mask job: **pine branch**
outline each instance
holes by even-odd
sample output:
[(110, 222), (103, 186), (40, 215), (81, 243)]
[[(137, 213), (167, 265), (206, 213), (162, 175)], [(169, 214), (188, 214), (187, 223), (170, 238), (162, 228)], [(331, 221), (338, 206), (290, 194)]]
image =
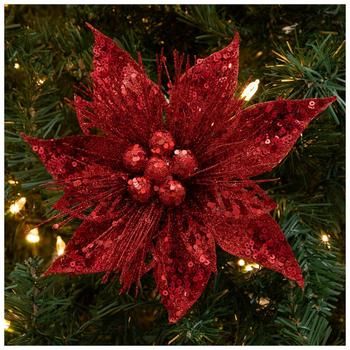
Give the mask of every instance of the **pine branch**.
[(191, 26), (198, 28), (203, 34), (196, 36), (196, 41), (203, 42), (208, 46), (208, 41), (220, 46), (224, 41), (224, 43), (232, 39), (234, 31), (230, 20), (224, 20), (225, 13), (219, 14), (215, 5), (194, 5), (190, 6), (176, 6), (176, 12), (179, 17), (179, 21)]
[(287, 48), (280, 47), (274, 52), (279, 64), (268, 66), (268, 70), (265, 74), (271, 81), (264, 93), (266, 97), (275, 96), (277, 95), (290, 98), (301, 98), (316, 97), (337, 96), (337, 103), (329, 108), (332, 116), (337, 124), (340, 124), (339, 116), (345, 113), (345, 64), (344, 59), (345, 41), (338, 37), (328, 35), (307, 43), (304, 47), (298, 45), (293, 48), (287, 41)]
[(332, 329), (329, 323), (329, 319), (334, 309), (340, 294), (344, 289), (344, 266), (340, 263), (341, 253), (331, 237), (329, 246), (320, 240), (320, 234), (314, 231), (305, 225), (301, 224), (301, 219), (296, 213), (290, 212), (285, 212), (282, 222), (282, 227), (287, 237), (292, 242), (293, 249), (296, 253), (297, 258), (304, 271), (306, 284), (304, 293), (298, 289), (291, 289), (288, 294), (288, 298), (284, 299), (278, 306), (278, 315), (276, 319), (276, 324), (280, 325), (280, 333), (278, 339), (278, 344), (311, 345), (323, 345), (327, 343), (328, 339), (332, 332)]

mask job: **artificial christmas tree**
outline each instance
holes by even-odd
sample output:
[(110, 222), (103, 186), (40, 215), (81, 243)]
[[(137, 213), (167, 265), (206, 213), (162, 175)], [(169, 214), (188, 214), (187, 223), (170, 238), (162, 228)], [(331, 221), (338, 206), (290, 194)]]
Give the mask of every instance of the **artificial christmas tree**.
[[(56, 7), (10, 6), (7, 10), (6, 52), (7, 56), (7, 183), (9, 207), (7, 225), (7, 266), (9, 273), (9, 286), (6, 298), (7, 339), (10, 344), (284, 344), (335, 344), (344, 342), (341, 327), (343, 317), (330, 312), (337, 304), (341, 311), (341, 298), (337, 297), (343, 290), (344, 271), (342, 260), (344, 151), (343, 146), (344, 108), (343, 92), (344, 86), (343, 33), (330, 34), (320, 30), (318, 21), (305, 24), (315, 7), (255, 6), (90, 6)], [(117, 296), (120, 289), (117, 279), (104, 286), (99, 283), (103, 275), (76, 277), (60, 276), (40, 277), (48, 263), (63, 253), (62, 238), (67, 242), (80, 221), (68, 217), (63, 226), (49, 224), (36, 227), (40, 222), (55, 214), (48, 211), (61, 194), (48, 189), (48, 176), (19, 138), (20, 131), (43, 138), (63, 137), (79, 132), (67, 99), (71, 99), (74, 85), (93, 86), (88, 78), (91, 62), (89, 51), (91, 39), (84, 31), (84, 21), (107, 23), (111, 17), (120, 19), (118, 28), (124, 37), (118, 44), (128, 47), (130, 52), (141, 51), (147, 62), (164, 42), (162, 35), (182, 40), (183, 49), (192, 54), (201, 45), (204, 57), (204, 43), (213, 49), (224, 46), (238, 26), (242, 35), (252, 39), (259, 32), (247, 19), (263, 17), (269, 34), (277, 42), (300, 26), (305, 27), (287, 47), (288, 51), (278, 50), (277, 57), (284, 64), (275, 64), (266, 40), (251, 50), (256, 51), (254, 65), (243, 52), (241, 73), (260, 77), (267, 90), (257, 95), (262, 102), (272, 94), (293, 98), (337, 96), (334, 107), (311, 126), (282, 165), (258, 180), (276, 201), (275, 217), (279, 222), (295, 252), (305, 278), (305, 290), (301, 291), (275, 274), (250, 261), (231, 257), (218, 248), (218, 274), (210, 278), (207, 289), (189, 314), (174, 325), (169, 326), (155, 285), (148, 272), (138, 285), (139, 295)], [(142, 145), (126, 148), (120, 159), (124, 167), (137, 172), (145, 167), (145, 179), (160, 180), (159, 157), (147, 163), (142, 142), (154, 122), (145, 124), (133, 113), (117, 123), (115, 133), (127, 123), (130, 139)], [(182, 153), (175, 154), (171, 171), (174, 176), (181, 178), (194, 175), (203, 162), (197, 149), (194, 154), (186, 152), (186, 167), (177, 159)], [(206, 123), (194, 125), (193, 118), (184, 124), (175, 123), (170, 128), (183, 147), (199, 140), (192, 132), (202, 130)], [(343, 24), (343, 7), (322, 6), (317, 8), (329, 33), (335, 25)], [(252, 173), (246, 169), (258, 167), (257, 158), (251, 166), (240, 157), (227, 161), (217, 158), (223, 165), (221, 175), (232, 171), (232, 164), (240, 158), (235, 168), (252, 177), (270, 169), (280, 161)], [(79, 97), (75, 101), (79, 117), (83, 132), (97, 133), (87, 102)], [(310, 119), (335, 99), (312, 99), (305, 102)], [(168, 196), (166, 187), (159, 195), (160, 202), (167, 206), (178, 206), (190, 196), (186, 191), (179, 197)], [(294, 114), (284, 120), (285, 137), (295, 121), (296, 111), (279, 101), (278, 114)], [(141, 203), (147, 202), (150, 196), (138, 192), (141, 183), (131, 181), (128, 196)], [(246, 123), (253, 118), (258, 125), (266, 121), (252, 112), (254, 108), (248, 107), (251, 96), (246, 91), (242, 95), (248, 108)], [(50, 148), (49, 162), (60, 169), (58, 162), (66, 145)], [(180, 20), (193, 27), (193, 36), (198, 42), (181, 39)], [(42, 158), (46, 153), (48, 143), (27, 139)], [(168, 145), (156, 131), (149, 148), (157, 154), (158, 141)], [(288, 21), (302, 11), (305, 23), (286, 27)], [(50, 17), (58, 13), (65, 14), (53, 21), (57, 26), (64, 20), (64, 31), (51, 35), (57, 28)], [(103, 233), (108, 227), (101, 221), (93, 225), (93, 234)], [(223, 230), (221, 238), (231, 232), (224, 222), (217, 222), (216, 230)], [(179, 74), (179, 67), (168, 62), (169, 76)], [(156, 69), (147, 63), (146, 69), (156, 82)], [(252, 132), (235, 124), (240, 137)], [(29, 26), (19, 30), (14, 21), (20, 19)], [(113, 144), (110, 140), (103, 148), (110, 157)], [(213, 134), (202, 132), (202, 143), (209, 141)], [(158, 74), (158, 82), (162, 88), (169, 83)], [(61, 210), (74, 196), (59, 201)], [(179, 96), (179, 102), (186, 96), (175, 88), (173, 94)], [(100, 100), (100, 108), (107, 108), (102, 100), (109, 95), (105, 91)], [(104, 157), (96, 138), (95, 147), (99, 156)], [(122, 110), (137, 107), (137, 101), (131, 106), (120, 104)], [(23, 86), (15, 85), (20, 74), (23, 79)], [(146, 159), (141, 168), (133, 160)], [(264, 148), (276, 146), (269, 138)], [(30, 255), (42, 256), (44, 260), (38, 258), (23, 260)], [(33, 248), (23, 245), (24, 236)], [(209, 179), (201, 175), (202, 186)], [(220, 107), (228, 109), (228, 105), (219, 101)], [(57, 247), (54, 257), (50, 251), (54, 250), (55, 238)], [(227, 243), (221, 239), (221, 246), (226, 250)], [(10, 273), (14, 262), (21, 263)], [(236, 193), (242, 194), (243, 189), (236, 186)], [(162, 54), (158, 60), (162, 65), (165, 59)], [(274, 207), (267, 206), (259, 208), (268, 211)], [(157, 254), (164, 253), (165, 242)], [(135, 41), (143, 45), (135, 50)], [(82, 218), (77, 210), (73, 218)], [(104, 73), (102, 68), (92, 78)], [(113, 129), (105, 123), (107, 133)], [(109, 248), (104, 246), (99, 257)], [(79, 96), (88, 94), (83, 88)], [(70, 179), (73, 187), (78, 179)], [(184, 313), (175, 316), (177, 322)], [(326, 101), (319, 109), (319, 101)], [(238, 85), (239, 92), (246, 86)], [(257, 87), (257, 81), (248, 87)], [(313, 25), (313, 35), (308, 32)]]

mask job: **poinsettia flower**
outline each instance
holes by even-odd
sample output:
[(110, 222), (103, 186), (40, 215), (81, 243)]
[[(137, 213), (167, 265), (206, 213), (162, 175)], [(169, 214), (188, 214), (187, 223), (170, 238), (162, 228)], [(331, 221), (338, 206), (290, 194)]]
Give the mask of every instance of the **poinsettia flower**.
[(53, 262), (45, 274), (65, 273), (78, 274), (105, 272), (104, 281), (110, 274), (119, 273), (122, 291), (126, 291), (134, 284), (139, 287), (141, 277), (152, 268), (162, 302), (168, 311), (170, 322), (178, 322), (201, 295), (212, 273), (216, 271), (216, 243), (226, 252), (276, 271), (303, 287), (304, 283), (302, 272), (282, 231), (270, 214), (276, 205), (251, 178), (271, 170), (283, 160), (308, 124), (334, 101), (335, 97), (298, 100), (279, 100), (256, 104), (244, 109), (242, 100), (233, 96), (237, 85), (239, 50), (239, 35), (228, 46), (204, 59), (198, 59), (195, 65), (181, 73), (182, 56), (176, 56), (174, 81), (170, 85), (167, 100), (160, 86), (149, 79), (141, 65), (136, 62), (112, 40), (90, 26), (95, 38), (91, 96), (88, 101), (76, 95), (74, 104), (83, 135), (46, 140), (23, 136), (37, 153), (56, 183), (63, 187), (64, 194), (54, 207), (69, 218), (80, 218), (82, 222), (67, 246), (64, 254)]

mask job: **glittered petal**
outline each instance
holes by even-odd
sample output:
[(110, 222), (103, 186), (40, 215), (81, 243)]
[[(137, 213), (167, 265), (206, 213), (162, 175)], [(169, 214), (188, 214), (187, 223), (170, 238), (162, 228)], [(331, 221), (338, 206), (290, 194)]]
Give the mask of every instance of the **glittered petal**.
[(269, 214), (251, 215), (228, 215), (228, 208), (223, 209), (220, 205), (216, 205), (212, 202), (208, 208), (206, 214), (206, 221), (208, 226), (212, 227), (216, 241), (221, 247), (224, 250), (235, 256), (254, 262), (280, 273), (291, 280), (296, 281), (299, 286), (303, 287), (304, 283), (301, 269), (298, 264), (290, 247), (284, 235), (279, 226)]
[(91, 101), (86, 101), (79, 97), (75, 97), (74, 103), (81, 128), (85, 134), (89, 134), (93, 128), (101, 129), (106, 135), (113, 135), (136, 143), (140, 142), (146, 144), (151, 133), (156, 130), (162, 128), (162, 111), (166, 102), (158, 86), (148, 79), (142, 67), (137, 64), (127, 52), (118, 47), (115, 42), (88, 24), (95, 37), (93, 66), (94, 70), (91, 75), (93, 82), (93, 92)]
[(64, 189), (64, 194), (54, 206), (54, 208), (71, 217), (83, 219), (93, 210), (90, 216), (98, 220), (105, 220), (112, 216), (117, 205), (121, 195), (126, 192), (127, 184), (127, 175), (123, 172), (118, 170), (121, 164), (121, 157), (122, 151), (125, 147), (124, 143), (116, 140), (93, 136), (76, 136), (59, 139), (42, 140), (26, 136), (22, 136), (30, 144), (33, 150), (37, 153), (54, 180), (54, 186)]
[(230, 118), (238, 107), (239, 102), (233, 99), (233, 94), (237, 85), (239, 50), (239, 37), (237, 33), (233, 40), (228, 46), (204, 59), (198, 59), (196, 64), (185, 72), (175, 83), (170, 92), (170, 106), (167, 118), (168, 128), (173, 134), (181, 147), (187, 147), (191, 146), (192, 151), (199, 154), (199, 149), (205, 147), (209, 135), (213, 135), (218, 130), (224, 129), (228, 123)]
[(72, 181), (76, 174), (89, 169), (92, 171), (95, 164), (105, 169), (120, 169), (122, 166), (122, 155), (127, 145), (123, 140), (112, 139), (94, 136), (72, 136), (59, 139), (39, 139), (22, 134), (23, 139), (31, 146), (33, 151), (37, 153), (46, 168), (55, 180), (62, 180), (67, 182)]
[(138, 283), (141, 277), (148, 269), (147, 255), (151, 250), (151, 238), (157, 229), (161, 213), (161, 209), (154, 205), (139, 207), (125, 203), (116, 215), (114, 221), (106, 221), (99, 223), (87, 220), (83, 222), (67, 245), (64, 255), (55, 260), (45, 274), (64, 273), (77, 274), (105, 272), (105, 281), (111, 273), (120, 273), (120, 279), (122, 286), (122, 291), (128, 290), (133, 283)]
[(181, 319), (198, 299), (204, 290), (212, 272), (216, 271), (216, 263), (215, 244), (211, 232), (193, 217), (186, 219), (187, 215), (180, 214), (180, 215), (175, 214), (173, 217), (169, 217), (167, 225), (161, 233), (158, 239), (154, 255), (155, 264), (154, 269), (154, 275), (162, 301), (168, 312), (168, 318), (170, 323), (175, 323)]
[(93, 242), (107, 230), (110, 226), (111, 222), (106, 221), (102, 223), (97, 223), (90, 221), (84, 221), (75, 232), (74, 235), (67, 244), (63, 255), (55, 259), (48, 269), (46, 271), (44, 275), (48, 275), (62, 273), (67, 273), (75, 275), (82, 274), (102, 272), (105, 272), (104, 260), (101, 259), (99, 264), (96, 260), (93, 255), (89, 253), (89, 245), (91, 242), (91, 249), (96, 245)]
[(276, 203), (267, 195), (265, 191), (261, 188), (252, 180), (245, 180), (240, 182), (217, 185), (216, 189), (212, 191), (211, 200), (208, 196), (203, 199), (203, 206), (210, 208), (219, 208), (223, 215), (228, 218), (253, 217), (263, 214), (269, 213), (276, 208)]
[(221, 145), (213, 144), (211, 148), (209, 147), (204, 155), (208, 165), (203, 164), (203, 168), (211, 166), (208, 171), (201, 173), (203, 177), (210, 176), (214, 179), (231, 177), (236, 178), (246, 178), (256, 176), (265, 172), (270, 171), (284, 159), (309, 123), (323, 111), (333, 102), (336, 100), (336, 97), (318, 98), (299, 100), (280, 100), (257, 104), (250, 107), (242, 111), (238, 116), (234, 118), (230, 133), (229, 139), (225, 142), (221, 141)]
[(71, 217), (82, 219), (87, 219), (91, 221), (100, 222), (113, 219), (121, 201), (125, 200), (124, 195), (126, 191), (125, 173), (120, 174), (106, 170), (96, 165), (92, 168), (92, 172), (76, 174), (74, 178), (80, 178), (83, 180), (75, 180), (64, 184), (64, 195), (54, 204), (54, 208), (64, 214), (68, 215)]

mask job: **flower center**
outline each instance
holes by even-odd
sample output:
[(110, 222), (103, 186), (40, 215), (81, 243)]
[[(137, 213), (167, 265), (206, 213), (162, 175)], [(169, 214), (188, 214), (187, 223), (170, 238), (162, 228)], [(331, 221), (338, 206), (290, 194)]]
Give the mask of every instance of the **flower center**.
[(182, 203), (186, 195), (186, 190), (184, 186), (180, 181), (189, 177), (197, 170), (198, 166), (197, 160), (190, 150), (185, 150), (175, 149), (175, 142), (171, 134), (166, 131), (155, 131), (151, 137), (149, 143), (149, 153), (142, 146), (135, 144), (127, 148), (123, 156), (123, 162), (126, 169), (132, 174), (138, 175), (128, 180), (128, 191), (133, 199), (142, 203), (148, 202), (152, 196), (157, 196), (160, 202), (166, 206), (177, 206)]

